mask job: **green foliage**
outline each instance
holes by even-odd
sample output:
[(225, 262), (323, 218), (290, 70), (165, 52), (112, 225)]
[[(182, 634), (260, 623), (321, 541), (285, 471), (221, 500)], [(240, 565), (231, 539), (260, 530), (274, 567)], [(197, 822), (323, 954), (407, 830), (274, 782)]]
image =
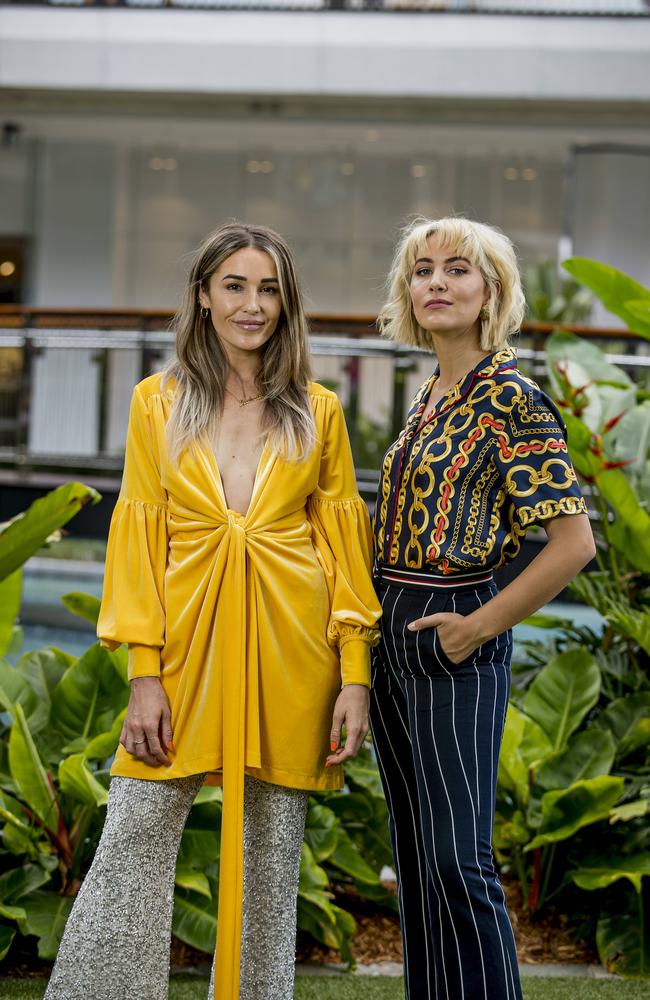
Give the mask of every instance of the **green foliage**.
[(593, 297), (578, 281), (560, 276), (554, 263), (547, 260), (530, 266), (526, 269), (524, 282), (527, 308), (527, 318), (534, 321), (577, 324), (587, 321), (592, 309)]
[(650, 318), (646, 319), (650, 297), (650, 291), (622, 272), (611, 266), (585, 258), (573, 257), (564, 261), (563, 266), (576, 280), (594, 292), (608, 311), (621, 318), (629, 329), (650, 338)]
[[(517, 873), (532, 910), (553, 905), (570, 913), (582, 906), (582, 918), (591, 923), (602, 962), (625, 975), (648, 975), (648, 922), (645, 911), (650, 870), (650, 835), (646, 818), (650, 809), (650, 562), (650, 407), (623, 370), (608, 362), (596, 347), (561, 331), (548, 340), (548, 363), (551, 386), (568, 426), (571, 455), (598, 518), (593, 522), (597, 539), (598, 570), (581, 574), (570, 587), (574, 595), (597, 610), (603, 619), (603, 632), (576, 627), (572, 622), (533, 620), (540, 628), (553, 627), (554, 639), (526, 644), (526, 663), (515, 664), (513, 702), (508, 714), (499, 771), (495, 842), (501, 862)], [(632, 328), (650, 337), (639, 317), (648, 314), (650, 292), (612, 268), (575, 258), (565, 267), (599, 295), (608, 309), (628, 322)]]
[(50, 536), (70, 520), (87, 503), (96, 504), (100, 499), (100, 495), (95, 490), (80, 483), (72, 482), (59, 487), (33, 503), (28, 510), (0, 527), (0, 580), (4, 580), (22, 566), (26, 560), (40, 548)]
[[(17, 935), (37, 937), (40, 957), (53, 959), (74, 897), (95, 852), (108, 799), (108, 769), (119, 740), (129, 695), (125, 648), (110, 652), (95, 643), (78, 659), (52, 647), (25, 654), (14, 665), (0, 658), (0, 816), (0, 960), (7, 955)], [(352, 890), (394, 910), (394, 895), (380, 885), (379, 870), (391, 860), (386, 809), (375, 764), (367, 750), (352, 766), (349, 785), (344, 791), (310, 799), (300, 875), (298, 924), (326, 946), (338, 949), (345, 960), (352, 963), (350, 939), (356, 928), (353, 918), (334, 902), (334, 890)], [(221, 815), (221, 789), (206, 787), (197, 796), (183, 834), (177, 864), (173, 931), (182, 941), (209, 953), (214, 949), (216, 935)], [(62, 524), (82, 502), (97, 495), (73, 484), (36, 503), (27, 514), (13, 521), (0, 536), (0, 568), (9, 567), (0, 591), (6, 602), (0, 620), (0, 650), (5, 651), (15, 638), (14, 624), (19, 608), (21, 579), (15, 558), (31, 554), (51, 532), (56, 519)], [(87, 594), (71, 593), (62, 598), (68, 610), (95, 624), (100, 602)]]

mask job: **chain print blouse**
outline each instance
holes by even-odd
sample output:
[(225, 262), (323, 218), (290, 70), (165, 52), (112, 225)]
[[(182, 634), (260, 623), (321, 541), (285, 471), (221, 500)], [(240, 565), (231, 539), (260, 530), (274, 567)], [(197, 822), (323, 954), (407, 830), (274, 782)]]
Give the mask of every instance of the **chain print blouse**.
[(443, 397), (428, 420), (418, 429), (437, 372), (430, 377), (416, 394), (403, 431), (383, 459), (375, 518), (376, 564), (380, 566), (419, 570), (436, 575), (472, 572), (499, 567), (517, 556), (526, 528), (559, 515), (587, 512), (567, 449), (566, 431), (556, 406), (538, 386), (517, 369), (515, 353), (508, 347), (483, 360)]

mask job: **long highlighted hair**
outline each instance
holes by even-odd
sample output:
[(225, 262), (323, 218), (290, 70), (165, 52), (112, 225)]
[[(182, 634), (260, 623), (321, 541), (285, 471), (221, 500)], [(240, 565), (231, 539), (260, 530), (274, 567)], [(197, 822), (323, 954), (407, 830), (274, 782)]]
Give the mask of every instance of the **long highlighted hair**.
[(179, 309), (173, 321), (176, 337), (176, 357), (164, 371), (163, 386), (175, 379), (176, 391), (167, 427), (167, 441), (171, 457), (177, 459), (183, 451), (214, 433), (223, 409), (229, 362), (209, 316), (202, 317), (198, 290), (207, 291), (211, 277), (225, 260), (240, 249), (253, 248), (267, 253), (276, 265), (282, 308), (276, 329), (263, 348), (261, 367), (255, 382), (265, 401), (262, 423), (263, 431), (272, 450), (282, 457), (295, 461), (304, 458), (314, 446), (316, 433), (308, 389), (311, 378), (307, 322), (292, 252), (280, 235), (265, 227), (233, 222), (221, 225), (206, 238), (195, 254)]

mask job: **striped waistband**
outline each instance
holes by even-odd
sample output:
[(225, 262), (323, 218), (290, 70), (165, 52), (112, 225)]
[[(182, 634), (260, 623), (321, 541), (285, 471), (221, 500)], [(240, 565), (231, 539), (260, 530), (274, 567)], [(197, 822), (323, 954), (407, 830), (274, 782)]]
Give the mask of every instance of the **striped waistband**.
[(376, 579), (383, 581), (411, 586), (420, 586), (424, 588), (433, 588), (454, 589), (462, 587), (467, 587), (489, 582), (494, 578), (491, 570), (485, 570), (469, 574), (455, 574), (445, 575), (400, 568), (377, 566), (374, 574)]

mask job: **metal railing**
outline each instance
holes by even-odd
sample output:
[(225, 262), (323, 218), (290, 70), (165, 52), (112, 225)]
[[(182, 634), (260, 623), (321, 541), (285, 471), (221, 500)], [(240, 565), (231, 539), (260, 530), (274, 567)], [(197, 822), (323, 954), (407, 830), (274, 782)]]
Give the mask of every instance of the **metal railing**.
[(469, 14), (523, 16), (650, 17), (650, 6), (647, 0), (549, 0), (542, 2), (519, 0), (0, 0), (0, 6), (27, 5), (86, 8), (91, 7), (122, 7), (140, 9), (196, 9), (270, 11), (358, 11), (419, 12), (437, 14)]
[[(55, 471), (87, 476), (116, 485), (121, 470), (131, 390), (137, 381), (162, 368), (173, 353), (173, 334), (168, 327), (168, 312), (52, 311), (0, 306), (0, 480), (18, 482), (37, 477), (46, 483)], [(412, 394), (431, 369), (431, 355), (398, 345), (377, 336), (372, 315), (355, 317), (318, 315), (311, 318), (311, 346), (316, 377), (337, 390), (343, 400), (362, 489), (372, 490), (376, 483), (378, 464), (386, 446), (397, 436)], [(626, 368), (642, 386), (650, 383), (650, 343), (626, 330), (568, 326), (569, 330), (599, 343), (611, 361)], [(517, 350), (523, 368), (538, 380), (545, 380), (544, 340), (555, 327), (549, 324), (532, 323), (524, 325)]]

